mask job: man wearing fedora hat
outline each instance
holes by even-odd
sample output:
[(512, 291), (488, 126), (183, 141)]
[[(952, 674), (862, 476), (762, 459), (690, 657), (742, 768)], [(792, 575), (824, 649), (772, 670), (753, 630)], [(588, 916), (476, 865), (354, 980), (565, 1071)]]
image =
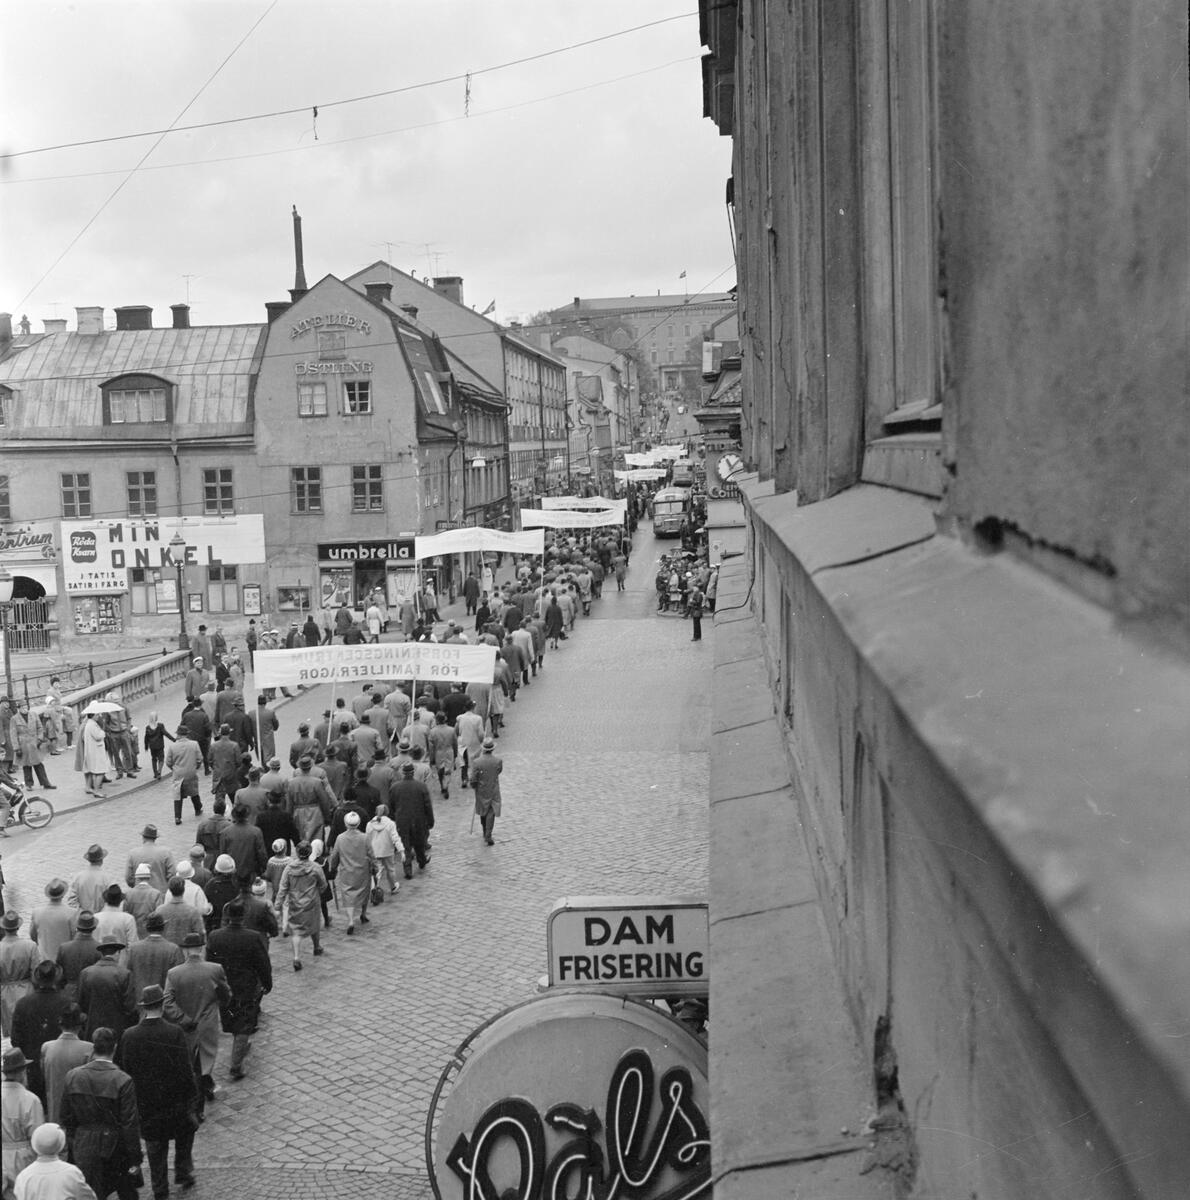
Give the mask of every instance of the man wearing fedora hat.
[(118, 954), (126, 948), (123, 938), (110, 934), (98, 939), (97, 948), (101, 958), (82, 972), (79, 983), (78, 1003), (86, 1015), (85, 1034), (94, 1040), (94, 1033), (98, 1028), (105, 1027), (112, 1029), (118, 1039), (125, 1028), (134, 1023), (137, 1015), (136, 1003), (130, 970), (119, 962)]
[(34, 969), (40, 961), (40, 953), (36, 944), (26, 938), (20, 937), (21, 917), (15, 910), (9, 910), (0, 919), (0, 930), (4, 934), (0, 940), (0, 1029), (5, 1037), (11, 1034), (13, 1010), (17, 1002), (31, 991)]
[(128, 949), (128, 966), (132, 976), (134, 995), (140, 995), (145, 987), (154, 984), (164, 985), (168, 971), (185, 960), (181, 946), (163, 936), (166, 924), (164, 915), (160, 912), (153, 912), (145, 919), (145, 936)]
[(73, 939), (78, 913), (64, 901), (69, 886), (63, 878), (55, 877), (46, 884), (44, 890), (47, 899), (46, 903), (35, 908), (30, 916), (29, 936), (38, 946), (42, 959), (56, 960), (59, 947)]
[(154, 824), (146, 824), (142, 830), (142, 844), (129, 853), (126, 864), (125, 881), (130, 889), (135, 885), (135, 871), (142, 862), (150, 866), (150, 882), (158, 891), (165, 892), (169, 880), (175, 873), (176, 863), (171, 851), (158, 843), (158, 830)]
[[(65, 1080), (70, 1071), (88, 1061), (93, 1051), (93, 1044), (81, 1037), (83, 1014), (78, 1005), (67, 1001), (65, 1006), (57, 1015), (57, 1035), (43, 1040), (40, 1049), (40, 1069), (38, 1073), (43, 1086), (43, 1096), (48, 1120), (55, 1121), (59, 1119)], [(30, 1076), (32, 1084), (34, 1068), (30, 1067)]]
[(93, 1200), (94, 1194), (78, 1167), (61, 1157), (66, 1145), (66, 1135), (58, 1124), (46, 1123), (35, 1128), (31, 1137), (31, 1147), (37, 1158), (19, 1173), (15, 1190), (16, 1200), (51, 1200)]
[(164, 995), (165, 1014), (167, 1019), (182, 1027), (201, 1086), (200, 1109), (204, 1099), (213, 1100), (215, 1096), (213, 1073), (219, 1047), (221, 1028), (220, 1010), (231, 1000), (231, 992), (222, 966), (204, 960), (203, 949), (205, 938), (200, 934), (188, 934), (182, 944), (187, 960), (167, 973)]
[(490, 737), (483, 740), (481, 753), (471, 766), (471, 784), (475, 792), (475, 814), (480, 816), (485, 844), (489, 846), (495, 844), (493, 835), (495, 819), (501, 812), (501, 797), (499, 777), (503, 767), (502, 759), (495, 752), (495, 741)]
[(28, 1086), (44, 1103), (47, 1099), (46, 1086), (41, 1067), (40, 1056), (43, 1044), (58, 1035), (60, 1016), (72, 1003), (60, 990), (60, 972), (54, 963), (43, 961), (36, 966), (33, 973), (33, 991), (18, 1000), (13, 1012), (11, 1041), (14, 1046), (19, 1046), (30, 1060)]
[(99, 843), (93, 843), (84, 854), (86, 866), (77, 873), (71, 881), (66, 897), (66, 903), (77, 910), (86, 909), (96, 913), (102, 906), (104, 893), (110, 884), (117, 881), (117, 877), (108, 873), (103, 866), (108, 853)]
[(230, 1070), (231, 1079), (238, 1080), (244, 1077), (244, 1061), (250, 1045), (249, 1038), (257, 1029), (261, 996), (271, 991), (273, 984), (271, 965), (265, 940), (257, 933), (245, 927), (246, 906), (243, 900), (234, 900), (226, 906), (224, 912), (225, 925), (210, 935), (207, 950), (208, 962), (220, 965), (224, 969), (231, 992), (230, 1002), (224, 1007), (221, 1016), (224, 1031), (233, 1033), (233, 1048)]
[(124, 943), (126, 949), (117, 956), (121, 965), (127, 966), (127, 947), (134, 945), (139, 938), (136, 919), (124, 909), (125, 893), (118, 883), (112, 883), (104, 894), (104, 907), (96, 913), (96, 937), (101, 940), (110, 935), (115, 936)]
[(78, 912), (75, 934), (72, 939), (59, 947), (55, 960), (62, 973), (63, 990), (68, 999), (77, 999), (79, 982), (83, 970), (97, 962), (100, 956), (94, 934), (97, 922), (93, 912), (85, 910)]
[(405, 847), (404, 873), (406, 880), (413, 877), (413, 859), (423, 870), (429, 861), (428, 837), (434, 823), (433, 809), (429, 791), (425, 784), (414, 777), (415, 765), (408, 759), (401, 766), (401, 776), (389, 789), (388, 802), (401, 840)]
[(119, 1200), (136, 1200), (138, 1189), (131, 1173), (143, 1162), (135, 1089), (130, 1077), (113, 1063), (117, 1038), (112, 1029), (101, 1027), (94, 1031), (92, 1058), (69, 1073), (65, 1081), (60, 1116), (69, 1144), (72, 1161), (79, 1167), (97, 1196), (107, 1197), (114, 1190)]
[(3, 1196), (12, 1195), (17, 1174), (36, 1159), (31, 1142), (33, 1131), (45, 1121), (42, 1102), (26, 1086), (26, 1069), (30, 1062), (19, 1048), (15, 1047), (4, 1051), (0, 1063), (0, 1074), (4, 1078), (0, 1090), (0, 1122), (3, 1132), (2, 1173)]
[(180, 1027), (164, 1019), (165, 991), (156, 984), (145, 987), (139, 998), (140, 1022), (126, 1031), (118, 1046), (115, 1062), (133, 1079), (142, 1135), (145, 1142), (154, 1197), (163, 1198), (169, 1194), (168, 1155), (170, 1140), (174, 1142), (174, 1181), (185, 1190), (194, 1185), (193, 1144), (197, 1126), (198, 1090), (186, 1036)]

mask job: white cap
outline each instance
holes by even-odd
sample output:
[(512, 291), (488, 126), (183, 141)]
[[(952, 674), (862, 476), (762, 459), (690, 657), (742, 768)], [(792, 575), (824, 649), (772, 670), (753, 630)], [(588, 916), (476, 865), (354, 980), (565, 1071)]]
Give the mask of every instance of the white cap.
[(138, 877), (147, 877), (151, 876), (152, 872), (150, 865), (146, 863), (140, 863), (137, 867), (134, 874)]
[(357, 827), (360, 823), (360, 815), (356, 812), (352, 811), (345, 814), (345, 824), (350, 827)]
[(176, 876), (185, 879), (189, 879), (193, 877), (194, 873), (194, 866), (189, 860), (185, 860), (177, 865), (175, 872)]

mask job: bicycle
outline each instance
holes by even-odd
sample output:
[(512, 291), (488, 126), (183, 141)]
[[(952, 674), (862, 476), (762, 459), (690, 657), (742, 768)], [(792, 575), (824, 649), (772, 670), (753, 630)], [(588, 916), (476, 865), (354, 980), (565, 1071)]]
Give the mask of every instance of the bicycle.
[(8, 808), (4, 824), (5, 829), (11, 826), (22, 824), (31, 829), (41, 829), (53, 821), (54, 809), (50, 802), (39, 796), (26, 796), (22, 787), (10, 776), (0, 769), (0, 799)]

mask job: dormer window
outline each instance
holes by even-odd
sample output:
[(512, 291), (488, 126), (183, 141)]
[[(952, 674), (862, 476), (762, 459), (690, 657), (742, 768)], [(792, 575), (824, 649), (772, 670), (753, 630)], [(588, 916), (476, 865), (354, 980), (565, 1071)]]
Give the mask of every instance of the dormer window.
[(144, 375), (129, 375), (112, 380), (102, 385), (103, 401), (103, 417), (105, 425), (164, 423), (171, 420), (172, 385), (159, 377)]

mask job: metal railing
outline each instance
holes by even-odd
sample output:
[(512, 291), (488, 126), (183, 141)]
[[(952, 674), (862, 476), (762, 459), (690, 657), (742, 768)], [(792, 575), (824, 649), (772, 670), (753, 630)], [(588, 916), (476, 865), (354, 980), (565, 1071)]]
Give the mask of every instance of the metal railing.
[(112, 691), (118, 691), (122, 705), (129, 708), (135, 700), (155, 694), (163, 688), (184, 678), (190, 664), (190, 652), (180, 650), (170, 652), (69, 693), (62, 698), (62, 702), (75, 710), (76, 714), (92, 700), (102, 698)]

